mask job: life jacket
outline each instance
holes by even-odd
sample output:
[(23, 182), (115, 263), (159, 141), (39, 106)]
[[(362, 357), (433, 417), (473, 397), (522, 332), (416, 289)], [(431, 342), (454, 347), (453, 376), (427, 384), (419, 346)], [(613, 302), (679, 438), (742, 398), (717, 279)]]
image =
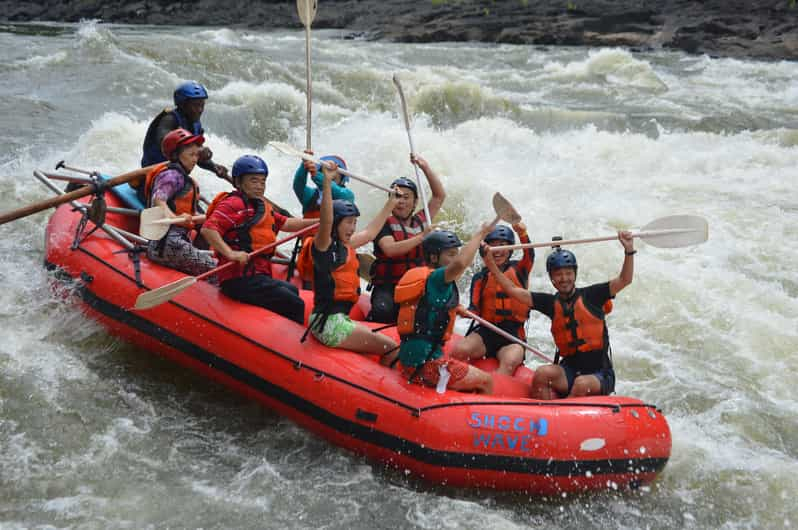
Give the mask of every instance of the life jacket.
[(605, 304), (603, 308), (597, 308), (585, 302), (581, 292), (577, 291), (572, 300), (567, 302), (562, 299), (559, 294), (555, 295), (554, 306), (554, 313), (551, 325), (551, 332), (557, 348), (555, 363), (561, 358), (563, 363), (573, 366), (583, 373), (591, 373), (611, 366), (609, 355), (609, 338), (605, 319), (606, 313), (604, 308), (612, 309), (611, 300), (609, 306)]
[[(530, 307), (505, 293), (495, 276), (485, 269), (474, 276), (471, 294), (471, 304), (481, 317), (494, 324), (498, 325), (504, 322), (514, 322), (519, 324), (519, 338), (525, 338), (523, 324), (528, 318)], [(515, 286), (525, 288), (525, 279), (518, 269), (515, 262), (511, 262), (503, 273)]]
[(459, 302), (459, 294), (456, 287), (452, 290), (453, 294), (445, 304), (445, 311), (438, 312), (432, 324), (429, 323), (429, 315), (432, 310), (426, 296), (426, 287), (428, 278), (434, 269), (424, 266), (411, 269), (403, 275), (395, 289), (394, 296), (394, 301), (400, 305), (397, 323), (398, 332), (402, 341), (414, 338), (423, 338), (436, 345), (441, 345), (450, 338), (455, 322), (456, 312)]
[[(242, 223), (235, 226), (222, 235), (223, 240), (234, 250), (240, 250), (248, 253), (275, 242), (278, 229), (272, 207), (267, 201), (260, 199), (250, 199), (240, 191), (236, 190), (232, 192), (222, 192), (216, 195), (209, 206), (205, 218), (209, 218), (220, 202), (230, 196), (238, 197), (242, 202), (242, 208), (253, 208), (255, 212), (253, 216)], [(274, 253), (274, 249), (256, 255), (247, 263), (247, 270), (251, 269), (255, 259), (268, 259)]]
[(313, 267), (312, 246), (314, 238), (312, 237), (307, 237), (302, 241), (302, 245), (296, 259), (296, 269), (303, 282), (303, 286), (307, 285), (309, 289), (312, 288), (313, 276), (314, 276)]
[[(141, 162), (142, 167), (161, 162), (166, 160), (161, 150), (161, 146), (159, 140), (156, 136), (157, 129), (162, 119), (171, 114), (174, 118), (177, 125), (176, 128), (182, 128), (191, 132), (195, 135), (200, 135), (205, 133), (200, 120), (190, 124), (188, 121), (177, 108), (171, 108), (167, 107), (162, 110), (153, 120), (150, 124), (146, 133), (143, 148), (143, 156)], [(140, 187), (140, 182), (131, 182), (130, 185), (135, 188)]]
[[(167, 200), (167, 204), (172, 211), (177, 215), (185, 213), (192, 215), (196, 213), (198, 208), (199, 190), (197, 183), (191, 176), (187, 174), (181, 164), (177, 163), (164, 162), (157, 165), (146, 174), (144, 192), (147, 206), (154, 206), (151, 202), (153, 186), (158, 175), (167, 170), (174, 170), (179, 172), (183, 180), (183, 184), (179, 191)], [(175, 226), (182, 226), (188, 228), (193, 226), (189, 223), (180, 223)]]
[(330, 314), (340, 312), (344, 312), (348, 314), (354, 304), (359, 300), (360, 290), (360, 280), (358, 274), (359, 263), (356, 252), (353, 248), (347, 246), (337, 240), (333, 240), (333, 264), (328, 270), (321, 270), (318, 266), (314, 266), (314, 307)]
[[(374, 249), (375, 260), (371, 273), (373, 285), (395, 285), (406, 272), (424, 264), (422, 249), (420, 244), (404, 255), (392, 257), (388, 257), (382, 250), (375, 240)], [(410, 226), (406, 226), (395, 216), (387, 217), (386, 224), (390, 229), (395, 241), (403, 241), (423, 232), (424, 218), (421, 212), (410, 217)]]

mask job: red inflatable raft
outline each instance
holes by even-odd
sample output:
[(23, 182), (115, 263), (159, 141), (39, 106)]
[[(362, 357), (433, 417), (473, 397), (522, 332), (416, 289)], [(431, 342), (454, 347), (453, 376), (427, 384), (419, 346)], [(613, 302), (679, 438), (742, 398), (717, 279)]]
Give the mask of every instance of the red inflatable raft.
[[(543, 494), (637, 487), (653, 481), (670, 457), (671, 437), (667, 421), (656, 407), (628, 397), (597, 397), (540, 402), (528, 398), (532, 372), (522, 366), (514, 377), (496, 376), (495, 395), (487, 396), (449, 391), (439, 395), (435, 390), (407, 382), (398, 371), (381, 366), (373, 358), (325, 347), (311, 338), (300, 344), (304, 328), (264, 309), (239, 303), (223, 296), (216, 286), (202, 281), (158, 307), (140, 311), (131, 310), (138, 295), (185, 276), (179, 272), (150, 263), (144, 253), (140, 257), (140, 285), (137, 284), (133, 259), (102, 231), (96, 231), (71, 249), (81, 214), (67, 205), (58, 208), (48, 223), (46, 238), (46, 262), (58, 280), (75, 283), (88, 315), (104, 324), (112, 334), (136, 345), (169, 358), (257, 400), (331, 442), (434, 483), (463, 487), (481, 487)], [(108, 213), (106, 223), (136, 232), (136, 219)], [(303, 296), (309, 313), (313, 294), (302, 291)], [(119, 199), (108, 194), (108, 205), (119, 205)], [(353, 317), (362, 316), (362, 304), (353, 310)]]

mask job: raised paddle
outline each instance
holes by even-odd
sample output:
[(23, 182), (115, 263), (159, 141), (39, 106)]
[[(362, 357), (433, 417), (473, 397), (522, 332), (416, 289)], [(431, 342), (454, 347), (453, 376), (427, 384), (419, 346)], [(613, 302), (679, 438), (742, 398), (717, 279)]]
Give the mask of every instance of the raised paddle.
[(306, 84), (307, 88), (306, 92), (307, 106), (306, 141), (306, 148), (309, 152), (311, 148), (312, 97), (311, 80), (311, 26), (316, 14), (317, 8), (317, 0), (297, 0), (297, 9), (299, 17), (305, 29), (306, 57)]
[[(70, 201), (78, 199), (96, 192), (94, 186), (84, 186), (78, 189), (60, 196), (54, 197), (13, 211), (0, 214), (0, 225), (41, 211), (49, 208), (59, 206)], [(111, 187), (126, 183), (138, 178), (142, 178), (155, 166), (152, 165), (116, 176), (105, 183), (105, 186)]]
[[(675, 215), (657, 219), (644, 226), (639, 232), (632, 233), (632, 237), (639, 238), (653, 246), (661, 248), (677, 248), (705, 243), (708, 238), (708, 223), (703, 217), (692, 215)], [(503, 250), (563, 246), (617, 240), (619, 236), (615, 235), (584, 239), (547, 241), (547, 242), (506, 245), (492, 247), (492, 250)]]
[[(297, 157), (319, 164), (324, 164), (325, 162), (320, 161), (309, 154), (299, 150), (289, 144), (282, 142), (277, 142), (273, 141), (268, 143), (268, 145), (281, 152), (288, 155)], [(338, 167), (338, 171), (342, 174), (376, 188), (389, 193), (393, 193), (393, 190), (376, 183), (364, 177), (359, 176), (343, 168)]]
[[(400, 99), (404, 123), (409, 143), (411, 155), (415, 155), (414, 143), (412, 137), (408, 110), (405, 97), (402, 86), (397, 75), (393, 74), (393, 82), (397, 89)], [(412, 164), (414, 168), (417, 185), (419, 189), (428, 226), (432, 224), (432, 221), (428, 207), (425, 188), (422, 184), (419, 172), (419, 168), (416, 164)]]
[[(135, 302), (134, 309), (140, 310), (154, 307), (168, 301), (181, 292), (193, 285), (198, 281), (216, 273), (231, 266), (237, 262), (231, 261), (199, 275), (185, 277), (150, 291), (140, 294)], [(318, 228), (319, 223), (315, 223), (287, 237), (248, 253), (249, 258), (271, 249), (295, 238), (300, 237)]]
[(495, 192), (492, 199), (492, 204), (497, 217), (492, 225), (501, 220), (507, 222), (513, 225), (521, 222), (522, 220), (521, 216), (512, 205), (500, 192)]
[(554, 361), (525, 342), (498, 327), (470, 311), (460, 307), (457, 312), (462, 316), (472, 319), (489, 329), (510, 341), (521, 346), (542, 359), (550, 363)]
[[(165, 209), (158, 206), (141, 210), (139, 234), (143, 237), (149, 240), (159, 240), (166, 235), (171, 225), (181, 223), (186, 221), (181, 217), (168, 217)], [(198, 215), (191, 218), (192, 222), (201, 222), (205, 220), (205, 215)]]

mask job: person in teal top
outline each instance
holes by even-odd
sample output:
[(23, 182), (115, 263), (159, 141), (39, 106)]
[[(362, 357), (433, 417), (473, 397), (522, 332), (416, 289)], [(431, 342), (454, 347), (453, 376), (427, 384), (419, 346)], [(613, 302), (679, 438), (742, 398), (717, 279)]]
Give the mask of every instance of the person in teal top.
[[(294, 177), (293, 188), (295, 194), (302, 206), (303, 218), (318, 218), (320, 214), (321, 194), (323, 179), (318, 167), (313, 161), (304, 161), (297, 169)], [(332, 196), (333, 200), (344, 200), (354, 203), (355, 199), (354, 193), (346, 187), (349, 177), (336, 172), (335, 180), (331, 184)], [(341, 157), (334, 155), (327, 155), (319, 159), (323, 161), (332, 161), (340, 168), (347, 169), (345, 161)], [(308, 173), (315, 186), (308, 185)]]
[(401, 340), (398, 356), (404, 373), (412, 382), (419, 378), (426, 386), (437, 386), (440, 392), (447, 388), (460, 391), (475, 390), (480, 393), (491, 394), (493, 383), (491, 375), (464, 362), (445, 356), (442, 347), (451, 334), (459, 304), (459, 296), (456, 281), (473, 261), (481, 241), (494, 225), (485, 223), (460, 251), (462, 244), (457, 235), (449, 231), (433, 231), (422, 240), (422, 248), (427, 266), (410, 269), (400, 279), (395, 291), (395, 301), (400, 304), (397, 326)]

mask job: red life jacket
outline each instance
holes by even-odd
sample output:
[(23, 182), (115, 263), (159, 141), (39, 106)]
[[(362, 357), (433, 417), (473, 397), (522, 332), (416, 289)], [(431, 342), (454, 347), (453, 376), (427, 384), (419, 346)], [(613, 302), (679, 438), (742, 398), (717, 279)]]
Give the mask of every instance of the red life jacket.
[[(388, 257), (382, 250), (376, 240), (374, 246), (375, 261), (373, 265), (371, 282), (375, 285), (395, 285), (407, 271), (424, 264), (422, 249), (420, 244), (404, 255), (392, 257)], [(410, 217), (409, 226), (404, 225), (396, 216), (387, 217), (386, 224), (390, 229), (395, 242), (403, 241), (423, 232), (425, 218), (422, 211)]]
[[(151, 206), (152, 196), (152, 192), (156, 178), (161, 173), (167, 170), (175, 170), (179, 172), (183, 179), (183, 186), (178, 192), (167, 200), (167, 205), (177, 216), (186, 213), (193, 215), (197, 212), (199, 193), (198, 185), (194, 179), (188, 175), (183, 167), (178, 163), (165, 162), (157, 165), (146, 174), (144, 192), (147, 204)], [(192, 228), (192, 224), (188, 223), (181, 223), (176, 226), (182, 226), (188, 228)]]
[(459, 302), (459, 291), (454, 287), (452, 296), (445, 304), (446, 311), (438, 314), (434, 322), (430, 325), (428, 316), (431, 309), (425, 296), (427, 281), (434, 269), (423, 266), (411, 269), (403, 275), (396, 286), (394, 294), (394, 301), (400, 305), (397, 323), (398, 332), (402, 340), (413, 338), (424, 338), (436, 344), (442, 344), (450, 338), (456, 318), (456, 312)]
[[(485, 269), (474, 276), (471, 294), (471, 304), (481, 317), (496, 325), (509, 321), (523, 324), (528, 318), (530, 307), (505, 293), (495, 276)], [(503, 274), (518, 287), (525, 288), (525, 282), (518, 270), (515, 263), (510, 263)], [(525, 338), (524, 327), (520, 324), (518, 335), (521, 339)]]
[[(267, 201), (260, 199), (249, 199), (241, 191), (219, 193), (210, 204), (206, 213), (206, 218), (210, 218), (212, 213), (220, 202), (230, 196), (238, 198), (241, 202), (241, 209), (253, 208), (255, 213), (248, 219), (242, 223), (235, 226), (222, 235), (223, 240), (234, 250), (240, 250), (248, 253), (275, 242), (278, 229), (272, 207)], [(247, 265), (248, 269), (253, 264), (255, 259), (267, 259), (274, 254), (274, 248), (253, 257)]]
[(559, 294), (555, 295), (554, 306), (554, 314), (551, 325), (551, 332), (557, 347), (557, 358), (562, 357), (564, 363), (573, 365), (587, 374), (612, 365), (609, 358), (609, 339), (606, 325), (604, 308), (596, 308), (586, 304), (581, 292), (577, 291), (573, 300), (568, 304), (560, 298)]

